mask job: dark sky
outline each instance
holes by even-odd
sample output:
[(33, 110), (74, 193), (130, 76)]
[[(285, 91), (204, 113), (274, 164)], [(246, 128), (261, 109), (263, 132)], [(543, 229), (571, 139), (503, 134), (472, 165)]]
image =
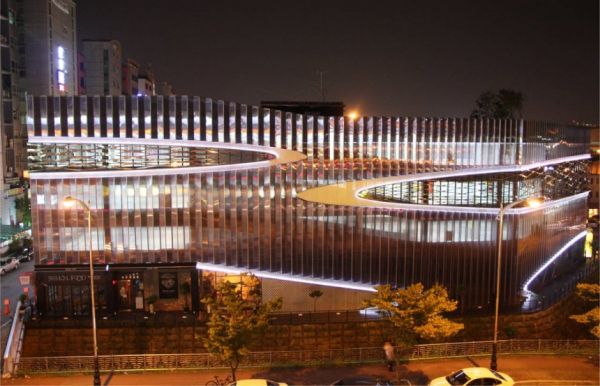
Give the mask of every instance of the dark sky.
[(256, 105), (262, 100), (320, 100), (318, 71), (325, 71), (327, 99), (343, 101), (351, 110), (355, 108), (365, 115), (469, 116), (478, 95), (488, 89), (511, 88), (525, 93), (524, 117), (559, 122), (571, 121), (598, 122), (599, 106), (599, 59), (598, 0), (506, 0), (438, 1), (270, 0), (232, 1), (210, 0), (79, 0), (77, 5), (79, 39), (116, 39), (121, 41), (124, 56), (152, 65), (159, 81), (171, 82), (177, 94), (198, 95)]

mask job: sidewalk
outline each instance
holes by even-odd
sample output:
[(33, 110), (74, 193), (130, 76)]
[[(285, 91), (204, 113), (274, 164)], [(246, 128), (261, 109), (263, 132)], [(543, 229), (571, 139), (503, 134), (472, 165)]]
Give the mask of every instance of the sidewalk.
[[(499, 370), (507, 373), (513, 377), (518, 384), (537, 385), (600, 385), (598, 357), (550, 356), (515, 356), (500, 356), (498, 360)], [(328, 385), (338, 379), (359, 374), (376, 376), (393, 380), (395, 373), (388, 372), (382, 360), (382, 364), (356, 366), (309, 368), (245, 369), (238, 370), (238, 379), (251, 378), (265, 378), (296, 385)], [(217, 374), (222, 379), (230, 373), (223, 371), (208, 370), (195, 372), (158, 372), (102, 374), (102, 385), (194, 385), (203, 386)], [(489, 357), (478, 357), (468, 358), (411, 362), (399, 367), (399, 376), (410, 381), (412, 385), (421, 385), (436, 377), (445, 375), (460, 368), (478, 366), (489, 367)], [(92, 374), (67, 376), (37, 376), (29, 378), (2, 379), (2, 385), (92, 385)]]

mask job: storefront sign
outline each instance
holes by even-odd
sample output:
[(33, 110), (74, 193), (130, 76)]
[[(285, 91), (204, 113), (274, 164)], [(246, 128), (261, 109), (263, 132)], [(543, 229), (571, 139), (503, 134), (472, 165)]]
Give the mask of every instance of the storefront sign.
[(177, 273), (167, 272), (159, 272), (159, 297), (162, 299), (168, 299), (177, 298), (178, 296)]
[[(37, 274), (46, 279), (43, 281), (47, 284), (88, 284), (90, 279), (90, 275), (85, 273), (80, 273), (72, 272), (66, 273), (55, 273), (41, 274), (39, 273)], [(102, 278), (102, 274), (94, 274), (94, 282), (95, 280), (98, 284)]]

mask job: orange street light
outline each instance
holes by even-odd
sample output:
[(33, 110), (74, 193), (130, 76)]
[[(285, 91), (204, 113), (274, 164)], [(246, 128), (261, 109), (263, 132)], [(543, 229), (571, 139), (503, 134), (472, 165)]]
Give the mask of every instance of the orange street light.
[(497, 218), (498, 222), (497, 249), (496, 285), (495, 313), (494, 322), (494, 329), (492, 351), (490, 368), (493, 370), (497, 370), (497, 349), (498, 327), (499, 306), (500, 296), (501, 267), (502, 255), (503, 222), (503, 218), (505, 210), (512, 208), (518, 205), (524, 204), (532, 208), (539, 207), (544, 201), (544, 197), (539, 198), (531, 198), (515, 201), (506, 206), (505, 207), (503, 202), (500, 203), (500, 209)]
[(95, 306), (94, 283), (93, 253), (91, 218), (91, 210), (88, 204), (81, 200), (71, 196), (64, 197), (63, 204), (65, 208), (73, 208), (79, 204), (87, 212), (88, 220), (88, 236), (90, 245), (89, 246), (89, 260), (90, 282), (91, 309), (92, 313), (93, 333), (94, 370), (93, 386), (100, 386), (101, 382), (99, 370), (97, 334)]

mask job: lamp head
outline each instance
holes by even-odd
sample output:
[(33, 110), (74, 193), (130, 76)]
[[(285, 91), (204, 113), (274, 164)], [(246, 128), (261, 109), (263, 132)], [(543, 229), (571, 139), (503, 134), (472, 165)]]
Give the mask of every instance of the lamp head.
[(76, 206), (77, 202), (77, 201), (74, 197), (70, 196), (66, 196), (63, 200), (63, 203), (64, 207), (68, 208), (72, 208)]
[(544, 198), (542, 197), (540, 198), (535, 198), (527, 200), (526, 204), (530, 207), (533, 208), (539, 207), (544, 201)]

